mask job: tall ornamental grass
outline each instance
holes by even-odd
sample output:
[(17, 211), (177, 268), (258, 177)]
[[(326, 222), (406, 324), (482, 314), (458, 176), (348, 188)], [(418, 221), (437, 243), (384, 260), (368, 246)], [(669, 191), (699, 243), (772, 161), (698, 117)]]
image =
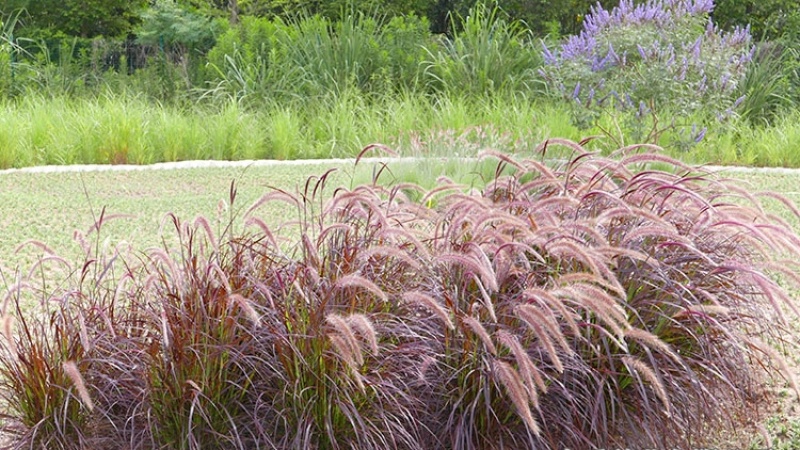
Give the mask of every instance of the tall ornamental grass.
[(232, 28), (220, 37), (216, 45), (208, 54), (209, 68), (207, 77), (211, 86), (203, 95), (212, 97), (231, 97), (249, 104), (309, 96), (322, 96), (354, 89), (361, 92), (382, 93), (414, 90), (419, 83), (420, 64), (424, 55), (423, 46), (430, 42), (427, 21), (413, 16), (386, 19), (361, 14), (348, 14), (336, 22), (324, 17), (302, 15), (293, 20), (246, 17), (238, 27)]
[(577, 138), (579, 131), (566, 120), (566, 112), (551, 106), (534, 104), (524, 98), (497, 97), (487, 103), (478, 99), (431, 97), (421, 94), (369, 96), (350, 90), (314, 99), (264, 103), (254, 110), (228, 98), (214, 106), (197, 105), (185, 108), (154, 104), (142, 96), (108, 94), (95, 98), (45, 97), (34, 95), (0, 102), (0, 169), (46, 165), (79, 164), (138, 164), (201, 159), (225, 160), (351, 157), (367, 142), (381, 142), (392, 146), (405, 155), (451, 155), (476, 156), (477, 144), (489, 140), (476, 135), (467, 155), (465, 145), (471, 130), (484, 129), (503, 137), (504, 149), (517, 152), (532, 148), (530, 141), (538, 141), (553, 133)]
[(424, 69), (424, 82), (433, 90), (445, 92), (451, 95), (463, 95), (484, 96), (499, 93), (525, 93), (529, 95), (544, 90), (536, 71), (542, 64), (541, 53), (534, 48), (532, 35), (522, 24), (505, 20), (499, 7), (490, 8), (481, 3), (470, 9), (465, 18), (456, 15), (451, 18), (452, 38), (442, 40), (439, 46), (426, 45), (425, 49), (427, 56), (422, 65)]
[[(603, 158), (570, 141), (554, 139), (541, 143), (535, 156), (520, 160), (493, 150), (482, 155), (497, 165), (483, 185), (468, 189), (444, 179), (431, 190), (409, 183), (381, 183), (392, 168), (378, 164), (372, 183), (326, 190), (329, 172), (310, 178), (297, 193), (273, 189), (244, 212), (246, 230), (200, 218), (189, 220), (168, 216), (163, 247), (147, 250), (139, 258), (102, 254), (86, 245), (86, 261), (75, 266), (49, 253), (27, 274), (6, 274), (0, 347), (0, 397), (6, 411), (2, 425), (12, 448), (379, 449), (593, 448), (598, 447), (685, 448), (714, 444), (717, 439), (747, 429), (772, 400), (762, 392), (767, 381), (795, 383), (778, 349), (792, 349), (796, 304), (786, 289), (796, 289), (800, 239), (787, 224), (762, 209), (757, 195), (732, 182), (665, 157), (651, 147), (629, 147)], [(287, 211), (287, 221), (271, 227), (261, 211), (276, 203)], [(65, 267), (66, 281), (37, 278), (42, 264)], [(91, 232), (97, 234), (112, 216), (101, 214)], [(236, 205), (237, 189), (233, 183), (225, 204)], [(548, 157), (557, 148), (572, 155), (563, 160)]]

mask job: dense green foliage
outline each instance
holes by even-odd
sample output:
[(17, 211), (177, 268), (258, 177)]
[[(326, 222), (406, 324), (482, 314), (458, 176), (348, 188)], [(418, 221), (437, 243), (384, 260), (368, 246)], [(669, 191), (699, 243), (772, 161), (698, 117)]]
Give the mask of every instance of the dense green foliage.
[(385, 21), (358, 13), (335, 23), (321, 16), (309, 16), (292, 22), (246, 17), (239, 26), (222, 35), (208, 56), (210, 81), (217, 85), (214, 95), (225, 93), (237, 99), (264, 101), (277, 98), (314, 96), (332, 92), (342, 92), (350, 88), (365, 92), (382, 92), (414, 87), (419, 79), (421, 61), (424, 56), (423, 45), (429, 37), (427, 30), (427, 22), (414, 16), (398, 17)]
[[(236, 23), (239, 18), (249, 16), (291, 18), (301, 11), (310, 14), (318, 14), (336, 20), (353, 11), (371, 14), (378, 12), (392, 16), (412, 14), (429, 19), (434, 32), (452, 32), (451, 19), (457, 15), (464, 15), (479, 2), (475, 0), (342, 0), (320, 1), (294, 0), (170, 0), (177, 6), (212, 18), (224, 18)], [(144, 0), (130, 1), (109, 0), (89, 2), (40, 0), (3, 0), (0, 4), (0, 12), (7, 14), (23, 8), (26, 12), (22, 35), (59, 35), (89, 37), (101, 36), (112, 37), (121, 36), (133, 31), (150, 2)], [(751, 24), (755, 36), (773, 39), (785, 33), (794, 32), (800, 6), (797, 0), (738, 1), (730, 0), (718, 0), (714, 16), (716, 22), (726, 28)], [(583, 18), (591, 6), (599, 2), (588, 0), (559, 0), (555, 1), (535, 0), (498, 0), (494, 2), (513, 20), (521, 20), (536, 34), (542, 36), (553, 33), (565, 35), (579, 32)], [(600, 0), (600, 4), (607, 8), (615, 6), (618, 2), (610, 0)]]
[[(2, 167), (47, 163), (90, 162), (146, 162), (203, 157), (232, 159), (348, 156), (370, 141), (407, 147), (410, 134), (465, 133), (472, 127), (485, 125), (517, 139), (526, 128), (540, 138), (558, 134), (578, 140), (587, 135), (602, 135), (590, 145), (606, 150), (633, 142), (658, 143), (682, 158), (702, 162), (771, 165), (797, 165), (790, 138), (796, 131), (791, 119), (800, 94), (798, 52), (784, 40), (752, 44), (745, 30), (729, 33), (705, 24), (708, 4), (691, 2), (694, 14), (675, 15), (663, 27), (633, 20), (640, 15), (654, 14), (665, 5), (651, 4), (636, 14), (608, 13), (611, 21), (599, 29), (597, 19), (607, 12), (601, 8), (583, 18), (583, 35), (595, 39), (593, 48), (579, 35), (542, 44), (522, 23), (510, 20), (506, 11), (479, 6), (451, 18), (451, 37), (433, 35), (425, 16), (348, 14), (340, 20), (305, 14), (286, 19), (242, 15), (238, 24), (230, 25), (224, 13), (213, 18), (197, 5), (161, 1), (143, 13), (150, 19), (137, 27), (138, 39), (121, 44), (108, 40), (35, 41), (12, 38), (19, 24), (10, 17), (3, 28), (0, 56), (0, 88), (10, 110), (31, 120), (8, 119), (0, 126), (16, 130), (4, 138)], [(222, 127), (205, 126), (213, 145), (190, 130), (207, 116), (230, 118), (233, 110), (258, 130), (247, 144), (236, 137), (217, 136)], [(184, 123), (187, 131), (165, 150), (155, 148), (154, 134), (162, 122)], [(77, 111), (81, 104), (90, 110), (109, 109), (103, 116), (116, 117), (129, 107), (129, 119), (108, 122), (109, 129), (91, 125), (99, 121)], [(48, 138), (45, 129), (52, 125), (63, 131)], [(127, 150), (113, 150), (124, 140)], [(136, 129), (147, 137), (133, 138)], [(38, 114), (51, 108), (55, 114)]]
[(18, 11), (23, 11), (20, 30), (22, 35), (33, 37), (52, 37), (63, 36), (89, 38), (100, 36), (112, 37), (125, 36), (140, 19), (139, 15), (146, 4), (147, 0), (3, 0), (0, 4), (0, 13), (8, 15)]
[[(452, 17), (465, 14), (480, 2), (473, 0), (333, 0), (329, 1), (283, 0), (169, 0), (174, 6), (213, 18), (224, 18), (235, 24), (243, 17), (295, 18), (298, 13), (317, 14), (336, 21), (354, 12), (371, 15), (379, 12), (390, 17), (410, 14), (427, 18), (431, 25), (431, 30), (436, 33), (452, 32)], [(65, 2), (60, 1), (2, 0), (0, 4), (0, 12), (8, 14), (16, 10), (25, 9), (27, 18), (21, 31), (23, 35), (53, 36), (58, 35), (89, 37), (100, 36), (115, 37), (134, 31), (136, 24), (145, 21), (141, 16), (149, 4), (158, 3), (139, 0), (132, 2), (110, 1), (96, 1), (90, 4), (69, 0)], [(527, 1), (513, 0), (499, 0), (488, 3), (502, 8), (511, 20), (521, 20), (537, 35), (572, 33), (578, 30), (583, 16), (595, 2), (588, 0)], [(613, 6), (613, 1), (603, 0), (602, 5)]]
[(213, 45), (215, 37), (215, 24), (207, 18), (187, 10), (181, 8), (173, 2), (168, 0), (158, 0), (153, 6), (142, 13), (142, 21), (135, 30), (138, 42), (152, 46), (180, 46), (188, 50), (206, 50)]
[(798, 26), (800, 22), (800, 1), (796, 0), (717, 0), (713, 16), (716, 23), (725, 28), (731, 29), (735, 26), (741, 26), (750, 25), (753, 35), (757, 38), (776, 39), (786, 35), (793, 35), (797, 39), (799, 31)]

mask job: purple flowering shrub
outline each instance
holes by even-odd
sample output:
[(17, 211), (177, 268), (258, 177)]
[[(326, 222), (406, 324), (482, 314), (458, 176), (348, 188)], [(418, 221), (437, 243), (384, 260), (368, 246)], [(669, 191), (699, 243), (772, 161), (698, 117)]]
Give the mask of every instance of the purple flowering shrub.
[(730, 32), (721, 31), (708, 17), (714, 6), (712, 0), (652, 0), (636, 5), (631, 1), (624, 0), (609, 12), (597, 4), (586, 17), (580, 34), (571, 36), (555, 50), (544, 46), (543, 52), (545, 63), (540, 72), (552, 92), (571, 101), (583, 111), (596, 111), (610, 108), (635, 111), (639, 118), (649, 117), (659, 111), (667, 110), (683, 116), (705, 111), (720, 118), (730, 115), (743, 99), (737, 95), (737, 87), (744, 77), (754, 49), (749, 28), (738, 28)]

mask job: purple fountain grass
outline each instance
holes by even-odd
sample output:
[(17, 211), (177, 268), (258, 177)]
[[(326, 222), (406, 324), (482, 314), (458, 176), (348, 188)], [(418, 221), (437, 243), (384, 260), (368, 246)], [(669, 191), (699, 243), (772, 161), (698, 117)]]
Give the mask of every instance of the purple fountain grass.
[[(664, 157), (652, 146), (626, 147), (608, 158), (586, 151), (580, 144), (555, 138), (539, 146), (539, 156), (520, 160), (493, 151), (483, 156), (499, 163), (494, 175), (481, 190), (469, 190), (446, 180), (430, 191), (406, 184), (382, 186), (379, 175), (368, 185), (326, 193), (326, 175), (311, 178), (300, 193), (270, 192), (245, 212), (243, 233), (217, 232), (205, 218), (186, 222), (170, 216), (178, 244), (148, 251), (137, 263), (98, 256), (84, 265), (76, 283), (45, 292), (24, 276), (9, 285), (0, 346), (0, 395), (9, 407), (4, 429), (12, 432), (13, 447), (237, 448), (420, 449), (651, 447), (678, 448), (713, 443), (716, 437), (742, 428), (771, 399), (756, 395), (770, 376), (794, 382), (785, 361), (771, 343), (791, 343), (788, 315), (798, 313), (786, 288), (800, 283), (797, 272), (800, 237), (762, 208), (757, 195), (704, 171)], [(262, 206), (274, 202), (296, 209), (297, 220), (271, 229), (259, 216)], [(24, 316), (19, 303), (25, 291), (42, 297), (47, 314)], [(558, 146), (572, 154), (564, 163), (545, 159)], [(765, 194), (798, 212), (791, 203), (775, 194)]]

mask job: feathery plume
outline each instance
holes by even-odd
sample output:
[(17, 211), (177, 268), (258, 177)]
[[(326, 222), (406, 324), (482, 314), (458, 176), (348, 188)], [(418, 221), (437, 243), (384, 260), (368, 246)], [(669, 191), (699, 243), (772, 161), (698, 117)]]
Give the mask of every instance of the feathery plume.
[(574, 335), (578, 337), (581, 333), (576, 321), (580, 318), (574, 311), (566, 307), (561, 299), (542, 289), (536, 288), (530, 288), (523, 292), (527, 300), (534, 301), (543, 306), (549, 307), (552, 310), (560, 314), (560, 319), (565, 321)]
[(675, 313), (672, 317), (676, 319), (694, 315), (709, 316), (720, 316), (724, 317), (729, 315), (731, 312), (730, 308), (720, 305), (710, 305), (701, 304), (697, 305), (693, 305)]
[(479, 258), (469, 255), (451, 253), (438, 256), (437, 261), (460, 265), (465, 269), (472, 272), (481, 278), (485, 283), (489, 283), (488, 286), (496, 286), (496, 276), (491, 269), (482, 264)]
[(499, 330), (496, 334), (499, 341), (510, 350), (514, 356), (518, 367), (518, 371), (523, 380), (528, 392), (531, 403), (537, 407), (539, 403), (539, 398), (537, 388), (546, 394), (547, 390), (547, 386), (532, 360), (519, 341), (517, 337), (505, 330)]
[(528, 304), (524, 304), (515, 306), (515, 309), (520, 309), (530, 314), (530, 317), (538, 318), (538, 323), (543, 325), (545, 331), (549, 334), (551, 338), (555, 339), (564, 352), (571, 354), (572, 350), (560, 328), (558, 323), (549, 314), (545, 314), (541, 309), (534, 305)]
[(334, 313), (326, 315), (326, 321), (333, 327), (336, 332), (342, 339), (342, 344), (346, 346), (349, 350), (343, 354), (351, 355), (352, 360), (355, 364), (352, 366), (361, 366), (364, 362), (360, 346), (351, 327), (343, 317)]
[(654, 370), (645, 363), (639, 359), (631, 356), (625, 355), (627, 356), (622, 356), (622, 361), (632, 373), (638, 374), (641, 380), (647, 381), (653, 389), (656, 395), (662, 402), (668, 415), (671, 415), (671, 404), (663, 384), (656, 374)]
[(344, 361), (347, 367), (350, 371), (357, 386), (361, 392), (365, 392), (365, 387), (361, 379), (361, 375), (358, 371), (358, 366), (362, 365), (357, 360), (357, 358), (361, 358), (360, 350), (352, 348), (352, 343), (347, 342), (348, 339), (338, 334), (328, 336), (333, 347)]
[(233, 294), (229, 296), (229, 300), (235, 303), (247, 316), (250, 321), (256, 326), (261, 326), (261, 317), (252, 305), (250, 301), (241, 295), (239, 294)]
[(203, 216), (196, 216), (194, 223), (194, 227), (198, 228), (202, 228), (205, 232), (210, 243), (215, 252), (219, 252), (219, 246), (210, 224), (207, 219)]
[(305, 252), (308, 259), (308, 263), (315, 269), (320, 270), (321, 266), (321, 261), (318, 253), (315, 247), (306, 233), (303, 233), (302, 240), (303, 248)]
[(161, 327), (162, 337), (162, 345), (164, 349), (168, 349), (170, 346), (169, 328), (167, 314), (166, 316), (166, 311), (162, 310), (160, 316)]
[(348, 287), (359, 287), (372, 293), (383, 301), (388, 301), (388, 296), (373, 282), (362, 276), (355, 274), (351, 274), (342, 277), (337, 280), (334, 287), (341, 289)]
[(481, 323), (476, 319), (470, 316), (464, 316), (462, 320), (481, 340), (491, 354), (496, 355), (497, 353), (496, 348), (490, 337), (488, 333)]
[(64, 372), (74, 385), (83, 404), (92, 412), (94, 408), (93, 400), (90, 397), (83, 378), (78, 369), (74, 361), (67, 361), (62, 364)]
[(489, 316), (494, 323), (498, 321), (495, 310), (493, 301), (491, 297), (485, 288), (484, 288), (483, 284), (479, 278), (475, 277), (475, 281), (482, 295), (483, 303), (489, 314)]
[(12, 354), (14, 358), (18, 358), (18, 351), (14, 337), (13, 333), (14, 317), (7, 314), (2, 317), (2, 330), (3, 336), (6, 340), (8, 344), (9, 350)]
[(403, 294), (402, 298), (405, 302), (419, 305), (427, 309), (441, 320), (450, 330), (454, 330), (455, 327), (448, 313), (443, 306), (432, 297), (419, 291), (412, 291)]
[(410, 256), (409, 252), (404, 251), (399, 248), (382, 245), (378, 245), (360, 252), (360, 256), (365, 259), (368, 259), (374, 256), (382, 256), (395, 258), (405, 263), (414, 270), (422, 270), (421, 264)]
[(224, 286), (226, 294), (232, 292), (232, 288), (229, 280), (223, 269), (215, 262), (209, 263), (209, 267), (213, 273), (214, 273), (218, 276), (218, 280)]
[(516, 372), (512, 366), (506, 362), (501, 360), (494, 360), (494, 369), (498, 376), (500, 382), (506, 390), (520, 417), (529, 429), (534, 435), (539, 436), (541, 431), (538, 424), (533, 417), (525, 390)]
[(625, 331), (625, 337), (632, 339), (644, 346), (660, 352), (668, 356), (676, 362), (681, 362), (680, 357), (671, 349), (669, 345), (657, 336), (645, 330), (633, 327)]
[[(520, 305), (515, 308), (516, 315), (533, 331), (537, 338), (543, 345), (550, 357), (551, 361), (558, 372), (562, 373), (564, 368), (557, 351), (550, 336), (542, 326), (543, 319), (541, 314), (531, 305)], [(567, 348), (566, 340), (563, 345)]]
[(572, 286), (558, 289), (553, 294), (569, 296), (582, 306), (587, 309), (587, 312), (594, 314), (599, 318), (618, 336), (624, 336), (623, 327), (628, 328), (629, 326), (625, 313), (621, 308), (605, 291), (586, 284), (577, 284)]
[(379, 351), (377, 336), (375, 329), (371, 321), (363, 314), (352, 314), (345, 319), (362, 337), (368, 344), (373, 354), (377, 354)]
[(345, 338), (338, 334), (333, 334), (328, 336), (329, 339), (333, 347), (339, 355), (345, 362), (351, 368), (356, 366), (355, 355), (352, 348), (350, 344), (348, 344)]
[(79, 312), (78, 315), (79, 333), (81, 344), (85, 350), (90, 351), (92, 348), (91, 342), (89, 341), (87, 329), (84, 316), (82, 312)]

